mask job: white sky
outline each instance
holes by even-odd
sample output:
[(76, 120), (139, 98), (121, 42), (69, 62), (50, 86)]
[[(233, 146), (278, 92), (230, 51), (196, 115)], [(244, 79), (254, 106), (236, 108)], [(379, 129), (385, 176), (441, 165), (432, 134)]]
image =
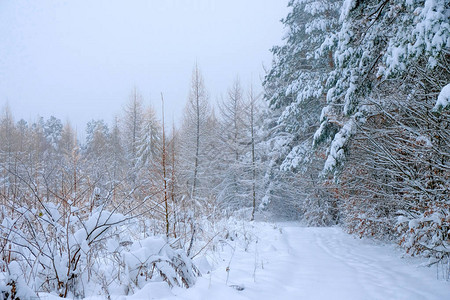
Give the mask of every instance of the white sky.
[(280, 44), (284, 29), (279, 21), (287, 14), (287, 0), (154, 0), (90, 1), (86, 0), (58, 1), (43, 0), (35, 1), (11, 0), (0, 0), (0, 106), (8, 103), (16, 119), (35, 120), (37, 115), (46, 117), (53, 115), (64, 121), (68, 119), (80, 131), (84, 131), (85, 125), (90, 119), (103, 119), (109, 122), (120, 113), (135, 85), (143, 95), (146, 103), (152, 103), (158, 110), (160, 105), (160, 92), (164, 93), (166, 104), (166, 118), (180, 120), (187, 97), (192, 69), (197, 60), (205, 79), (206, 86), (213, 102), (226, 91), (238, 74), (245, 86), (252, 82), (258, 86), (264, 73), (261, 65), (270, 66), (272, 56), (269, 50), (273, 45)]

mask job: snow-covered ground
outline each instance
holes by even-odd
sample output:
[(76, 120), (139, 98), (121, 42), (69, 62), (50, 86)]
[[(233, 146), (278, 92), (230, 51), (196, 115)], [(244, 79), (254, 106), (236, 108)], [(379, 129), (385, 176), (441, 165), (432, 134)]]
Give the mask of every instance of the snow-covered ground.
[[(240, 235), (232, 241), (224, 242), (217, 252), (207, 257), (213, 269), (210, 273), (204, 257), (197, 258), (196, 262), (203, 273), (193, 288), (187, 289), (177, 288), (170, 290), (165, 283), (151, 283), (132, 296), (113, 296), (112, 299), (123, 300), (153, 299), (278, 299), (438, 299), (450, 299), (450, 282), (436, 277), (442, 277), (437, 271), (436, 267), (419, 267), (420, 261), (412, 258), (401, 258), (400, 252), (393, 246), (383, 245), (367, 240), (361, 240), (345, 233), (340, 228), (307, 228), (294, 223), (273, 224), (265, 223), (241, 223), (239, 231)], [(89, 299), (103, 299), (97, 296)]]

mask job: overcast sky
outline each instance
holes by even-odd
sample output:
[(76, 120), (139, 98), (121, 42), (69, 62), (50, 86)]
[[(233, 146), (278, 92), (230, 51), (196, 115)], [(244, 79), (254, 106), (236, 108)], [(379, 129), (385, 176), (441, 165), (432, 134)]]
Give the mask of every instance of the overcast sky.
[(251, 83), (260, 86), (260, 79), (264, 74), (262, 66), (270, 67), (271, 59), (270, 47), (281, 42), (283, 27), (279, 20), (287, 14), (287, 0), (149, 0), (95, 1), (89, 0), (56, 1), (42, 0), (36, 1), (0, 0), (0, 106), (8, 103), (16, 119), (23, 118), (27, 121), (34, 121), (37, 115), (46, 117), (53, 115), (65, 121), (69, 119), (78, 131), (84, 131), (85, 124), (91, 119), (103, 119), (110, 123), (114, 116), (120, 114), (134, 86), (138, 88), (146, 101), (159, 109), (161, 91), (166, 97), (166, 118), (179, 120), (187, 98), (192, 70), (196, 60), (200, 67), (213, 102), (224, 93), (238, 74), (245, 86)]

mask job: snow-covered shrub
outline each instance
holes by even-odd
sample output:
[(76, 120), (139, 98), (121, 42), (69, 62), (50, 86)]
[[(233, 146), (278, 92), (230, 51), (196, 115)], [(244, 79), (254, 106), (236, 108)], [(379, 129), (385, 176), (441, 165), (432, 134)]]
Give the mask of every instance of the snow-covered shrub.
[(0, 272), (0, 298), (7, 300), (31, 299), (33, 297), (37, 297), (35, 293), (28, 287), (24, 279), (23, 275), (23, 271), (21, 267), (17, 261), (11, 261), (6, 267), (3, 272)]
[(170, 287), (177, 286), (189, 288), (195, 283), (197, 277), (200, 273), (182, 249), (174, 250), (168, 243), (164, 237), (149, 237), (139, 241), (135, 241), (129, 248), (129, 250), (124, 250), (122, 256), (123, 262), (125, 266), (125, 271), (128, 281), (128, 287), (132, 290), (139, 289), (149, 282), (161, 281), (165, 281)]
[(101, 242), (112, 229), (125, 219), (122, 215), (112, 213), (100, 207), (89, 213), (80, 211), (72, 208), (70, 213), (66, 212), (59, 206), (52, 203), (42, 203), (40, 208), (27, 208), (23, 206), (10, 213), (11, 217), (5, 217), (0, 227), (3, 260), (3, 264), (8, 264), (8, 269), (13, 262), (14, 272), (20, 280), (11, 279), (16, 283), (17, 293), (22, 293), (22, 286), (27, 286), (36, 291), (55, 292), (62, 297), (72, 296), (77, 297), (84, 296), (83, 283), (88, 282), (91, 276), (91, 268)]
[[(407, 253), (411, 255), (422, 255), (429, 258), (429, 264), (442, 263), (447, 266), (450, 258), (450, 204), (441, 202), (434, 204), (423, 212), (418, 213), (416, 217), (410, 217), (400, 216), (398, 219), (398, 231), (401, 235), (399, 244), (406, 248)], [(450, 272), (450, 269), (446, 271)]]

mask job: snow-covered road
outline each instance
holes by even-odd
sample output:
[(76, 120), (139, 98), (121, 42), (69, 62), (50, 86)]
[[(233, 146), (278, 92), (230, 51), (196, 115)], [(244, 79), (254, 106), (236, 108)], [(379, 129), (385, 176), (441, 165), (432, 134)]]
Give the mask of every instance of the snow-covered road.
[[(338, 228), (308, 228), (287, 224), (281, 224), (276, 228), (267, 224), (256, 224), (254, 230), (259, 242), (246, 251), (237, 249), (231, 259), (231, 253), (222, 257), (215, 270), (199, 279), (195, 287), (188, 290), (179, 289), (174, 291), (177, 296), (172, 299), (349, 299), (450, 299), (450, 282), (436, 279), (437, 275), (436, 268), (417, 267), (419, 261), (410, 259), (401, 259), (400, 254), (395, 248), (355, 238), (343, 232)], [(229, 263), (229, 277), (226, 285), (227, 274), (226, 268)], [(245, 287), (241, 292), (231, 286)]]

